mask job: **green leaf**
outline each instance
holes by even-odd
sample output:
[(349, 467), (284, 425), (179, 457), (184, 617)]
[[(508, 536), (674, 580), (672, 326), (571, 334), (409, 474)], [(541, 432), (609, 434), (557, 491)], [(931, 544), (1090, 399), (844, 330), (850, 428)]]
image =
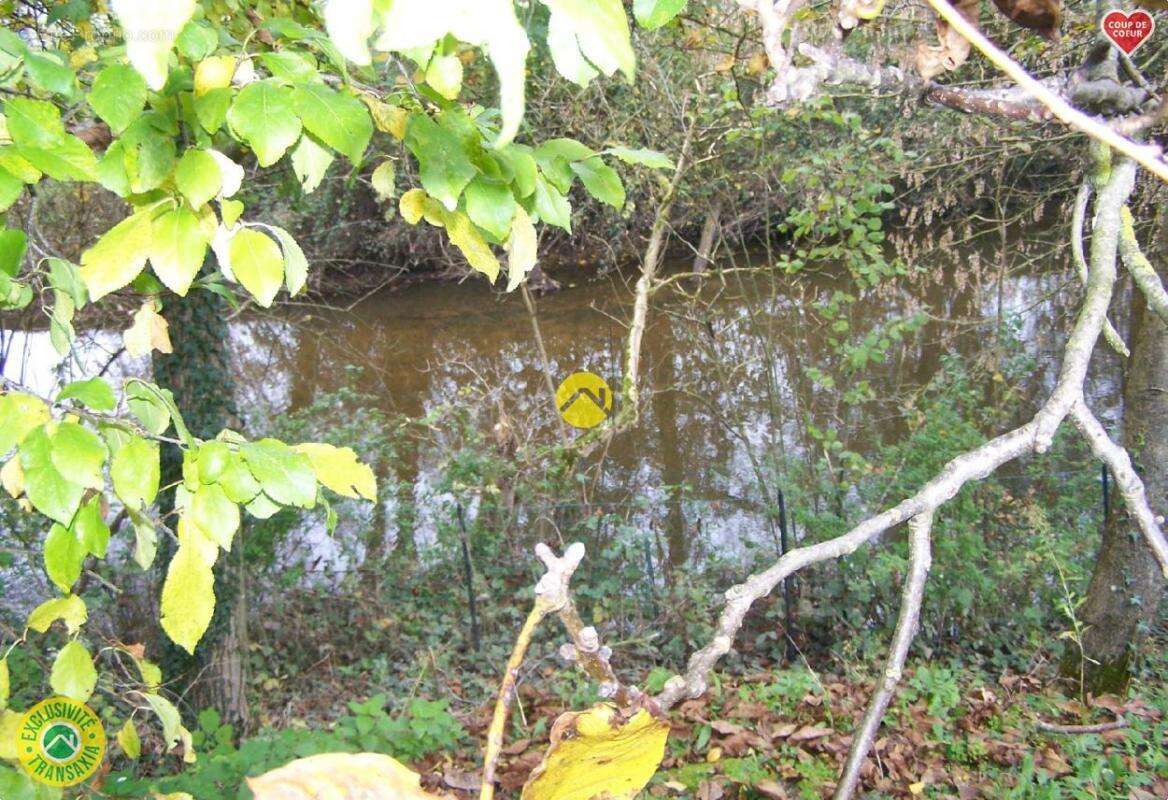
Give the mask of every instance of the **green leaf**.
[(159, 719), (163, 729), (163, 737), (168, 750), (174, 747), (181, 737), (181, 718), (177, 709), (171, 702), (160, 695), (152, 693), (147, 693), (143, 695)]
[(309, 136), (302, 136), (299, 142), (292, 152), (291, 159), (294, 172), (301, 184), (302, 190), (306, 193), (310, 193), (318, 187), (328, 168), (334, 160), (333, 154), (318, 144)]
[(58, 471), (51, 457), (51, 442), (45, 426), (39, 426), (27, 434), (20, 445), (20, 460), (25, 479), (25, 493), (29, 500), (38, 511), (65, 526), (70, 524), (84, 494), (84, 487), (68, 479)]
[(64, 622), (68, 633), (73, 636), (87, 620), (87, 610), (85, 602), (78, 596), (70, 594), (65, 597), (53, 598), (42, 603), (30, 613), (26, 625), (31, 629), (39, 633), (45, 633), (55, 621), (60, 620)]
[(248, 468), (259, 483), (263, 491), (279, 504), (310, 508), (314, 505), (317, 491), (317, 482), (309, 459), (304, 455), (295, 451), (285, 444), (274, 439), (266, 438), (257, 442), (241, 445), (241, 452)]
[(198, 480), (203, 484), (217, 483), (231, 462), (233, 455), (227, 444), (218, 440), (212, 440), (203, 443), (198, 449), (197, 456)]
[(355, 163), (360, 161), (372, 135), (373, 124), (366, 106), (355, 98), (335, 91), (319, 83), (296, 86), (292, 94), (293, 105), (303, 124), (304, 128), (325, 144), (343, 154)]
[(616, 171), (602, 162), (600, 158), (594, 158), (571, 163), (571, 168), (581, 179), (588, 192), (597, 199), (619, 210), (623, 207), (625, 199), (625, 192), (622, 181)]
[(252, 228), (243, 228), (234, 234), (229, 244), (230, 267), (236, 278), (253, 296), (259, 305), (266, 308), (270, 307), (284, 280), (283, 256), (277, 244), (268, 236)]
[(59, 110), (50, 102), (19, 97), (5, 101), (4, 110), (9, 134), (18, 148), (50, 148), (65, 139), (66, 133)]
[(308, 262), (301, 248), (289, 232), (277, 226), (266, 226), (275, 235), (279, 242), (283, 253), (285, 281), (289, 294), (293, 296), (299, 293), (306, 283), (308, 271)]
[(500, 241), (507, 237), (517, 205), (513, 195), (509, 188), (501, 184), (490, 182), (479, 176), (468, 185), (465, 191), (467, 214), (474, 223)]
[(49, 266), (49, 283), (54, 289), (67, 294), (77, 308), (84, 306), (89, 298), (87, 289), (83, 281), (78, 267), (69, 262), (59, 258), (51, 257), (47, 259)]
[(546, 160), (552, 157), (560, 157), (569, 162), (582, 160), (590, 158), (596, 154), (594, 150), (576, 140), (568, 138), (556, 138), (541, 143), (535, 150), (535, 157), (539, 160)]
[(310, 53), (286, 51), (261, 53), (257, 58), (260, 62), (273, 76), (290, 82), (297, 83), (312, 81), (318, 77), (318, 68), (315, 60)]
[(157, 536), (152, 522), (147, 516), (132, 508), (126, 508), (134, 526), (135, 534), (135, 546), (133, 557), (138, 566), (144, 570), (149, 569), (155, 557), (157, 548)]
[(81, 642), (74, 640), (65, 645), (58, 654), (51, 669), (50, 684), (56, 694), (66, 696), (81, 702), (86, 702), (92, 694), (97, 682), (97, 674), (90, 653)]
[(107, 123), (115, 135), (120, 134), (141, 114), (147, 100), (147, 88), (144, 80), (132, 67), (125, 65), (111, 65), (106, 67), (95, 77), (87, 99), (96, 114)]
[(42, 176), (41, 171), (32, 166), (29, 162), (20, 155), (16, 147), (9, 145), (0, 145), (0, 167), (17, 180), (26, 183), (36, 183)]
[(687, 0), (634, 0), (633, 5), (634, 16), (640, 26), (650, 31), (661, 27), (674, 19), (684, 8)]
[(101, 496), (96, 496), (80, 508), (73, 521), (72, 530), (74, 535), (82, 545), (86, 552), (90, 553), (99, 558), (105, 557), (111, 533), (101, 514)]
[(53, 583), (63, 592), (68, 593), (79, 578), (86, 553), (85, 548), (72, 532), (60, 524), (53, 524), (45, 540), (43, 554), (45, 572)]
[(226, 551), (231, 549), (232, 539), (240, 524), (240, 514), (238, 506), (228, 498), (223, 489), (216, 483), (203, 483), (194, 492), (190, 499), (188, 519), (205, 535)]
[(51, 449), (51, 458), (53, 465), (62, 475), (66, 475), (72, 481), (86, 487), (100, 490), (103, 486), (102, 469), (108, 454), (106, 446), (95, 433), (77, 423), (65, 421), (56, 424), (50, 435)]
[(96, 411), (112, 411), (116, 406), (116, 400), (112, 388), (103, 378), (95, 377), (89, 379), (73, 382), (65, 386), (57, 396), (57, 400), (76, 399), (89, 408)]
[(5, 229), (0, 232), (0, 271), (11, 277), (17, 277), (26, 251), (27, 237), (23, 231), (16, 229)]
[(168, 568), (162, 591), (160, 604), (161, 624), (170, 639), (192, 654), (211, 621), (215, 605), (214, 580), (211, 565), (189, 544), (180, 544)]
[(571, 207), (566, 197), (541, 174), (537, 174), (535, 183), (534, 202), (534, 211), (545, 224), (558, 226), (571, 234)]
[(584, 87), (599, 71), (610, 77), (618, 68), (631, 80), (635, 69), (635, 56), (631, 47), (629, 26), (621, 0), (543, 0), (552, 11), (548, 26), (547, 43), (557, 70), (566, 78)]
[(167, 80), (170, 52), (176, 38), (194, 12), (196, 5), (195, 0), (112, 0), (111, 6), (123, 29), (127, 56), (134, 67), (142, 76), (151, 90), (162, 91)]
[(176, 186), (194, 209), (199, 209), (219, 192), (222, 185), (222, 175), (216, 159), (207, 151), (196, 149), (188, 149), (179, 161), (175, 173)]
[(111, 463), (110, 472), (114, 490), (118, 497), (129, 507), (136, 509), (151, 505), (157, 495), (160, 479), (160, 451), (157, 443), (134, 436), (114, 453)]
[(51, 418), (48, 406), (40, 399), (31, 395), (19, 392), (10, 392), (0, 396), (0, 454), (6, 453), (13, 447), (21, 443), (31, 431), (41, 426)]
[(454, 210), (458, 204), (458, 199), (463, 189), (478, 172), (471, 163), (458, 138), (423, 113), (412, 114), (407, 126), (405, 143), (419, 162), (421, 182), (427, 193), (439, 201), (449, 210)]
[(209, 133), (216, 133), (226, 120), (233, 96), (233, 90), (229, 87), (214, 89), (193, 98), (194, 111), (200, 125)]
[(290, 91), (273, 79), (250, 83), (238, 93), (227, 114), (227, 120), (233, 131), (252, 148), (261, 167), (271, 166), (295, 143), (301, 132), (301, 121), (294, 111)]
[(251, 502), (259, 493), (262, 487), (243, 462), (241, 455), (233, 453), (230, 460), (225, 466), (217, 481), (232, 502), (244, 504)]
[(23, 185), (21, 181), (11, 175), (7, 170), (0, 168), (0, 212), (7, 211), (16, 201), (20, 197), (23, 190)]
[(619, 146), (606, 149), (603, 154), (612, 155), (626, 163), (641, 165), (656, 169), (669, 169), (674, 167), (673, 162), (664, 154), (657, 151), (646, 149), (635, 149)]
[[(181, 205), (161, 215), (153, 221), (153, 232), (150, 250), (150, 262), (155, 275), (172, 291), (181, 296), (185, 296), (202, 266), (210, 239), (209, 233), (194, 212)], [(208, 155), (213, 169), (218, 175), (218, 166), (214, 164), (214, 159)]]
[(71, 97), (76, 93), (75, 76), (72, 70), (57, 53), (46, 51), (37, 52), (30, 50), (25, 57), (25, 62), (29, 76), (34, 85), (48, 92), (59, 94), (67, 97)]
[(51, 177), (61, 181), (96, 181), (98, 177), (98, 165), (96, 157), (88, 145), (74, 135), (70, 134), (49, 147), (20, 147), (20, 154), (27, 162)]
[(516, 195), (521, 198), (526, 198), (534, 193), (537, 168), (535, 160), (529, 147), (521, 145), (512, 144), (496, 152), (496, 157), (505, 163), (511, 174), (511, 178), (516, 190)]
[(190, 20), (181, 30), (175, 41), (175, 46), (181, 54), (193, 61), (198, 61), (213, 53), (218, 44), (218, 36), (214, 29), (205, 21)]
[(131, 760), (138, 760), (141, 755), (141, 743), (139, 735), (132, 719), (127, 719), (122, 727), (116, 735), (116, 739), (124, 754)]
[(171, 415), (166, 403), (152, 388), (142, 381), (134, 379), (127, 383), (125, 391), (129, 409), (139, 420), (147, 431), (156, 435), (164, 433), (171, 423)]
[(94, 301), (129, 284), (142, 270), (149, 254), (152, 241), (154, 208), (148, 207), (126, 218), (109, 230), (90, 248), (81, 254), (81, 275), (89, 291), (90, 298)]
[(304, 443), (293, 446), (293, 449), (306, 455), (309, 459), (317, 479), (322, 485), (343, 496), (353, 498), (363, 497), (369, 500), (377, 500), (376, 478), (371, 468), (359, 461), (355, 452), (350, 447), (339, 448), (332, 445), (320, 443)]

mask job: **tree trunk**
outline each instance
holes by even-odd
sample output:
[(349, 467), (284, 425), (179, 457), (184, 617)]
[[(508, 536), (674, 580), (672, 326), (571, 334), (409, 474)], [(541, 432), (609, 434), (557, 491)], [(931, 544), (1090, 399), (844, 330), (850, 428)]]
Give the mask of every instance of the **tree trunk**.
[[(1087, 627), (1082, 640), (1082, 660), (1078, 652), (1069, 652), (1063, 666), (1068, 677), (1083, 678), (1083, 691), (1098, 693), (1126, 691), (1132, 661), (1144, 632), (1155, 619), (1164, 588), (1164, 579), (1151, 550), (1119, 503), (1112, 503), (1081, 617)], [(1147, 306), (1139, 289), (1132, 289), (1130, 358), (1127, 363), (1124, 391), (1123, 442), (1143, 480), (1153, 512), (1164, 514), (1168, 509), (1168, 326)], [(1168, 278), (1168, 273), (1159, 257), (1158, 272), (1162, 281)]]
[[(173, 392), (177, 406), (193, 436), (207, 440), (236, 422), (233, 381), (228, 361), (229, 336), (226, 301), (209, 291), (195, 289), (185, 297), (168, 297), (165, 308), (174, 353), (166, 355), (156, 353), (153, 363), (154, 381)], [(246, 645), (246, 607), (244, 603), (243, 530), (231, 555), (222, 555), (215, 566), (215, 615), (193, 658), (174, 646), (168, 646), (162, 660), (167, 672), (188, 682), (194, 705), (216, 707), (224, 721), (243, 731), (248, 721), (243, 656)], [(182, 481), (182, 452), (176, 447), (165, 447), (162, 454), (162, 485)], [(174, 547), (165, 539), (160, 544), (159, 569), (165, 569)], [(160, 509), (164, 514), (172, 511), (173, 494), (166, 493)]]

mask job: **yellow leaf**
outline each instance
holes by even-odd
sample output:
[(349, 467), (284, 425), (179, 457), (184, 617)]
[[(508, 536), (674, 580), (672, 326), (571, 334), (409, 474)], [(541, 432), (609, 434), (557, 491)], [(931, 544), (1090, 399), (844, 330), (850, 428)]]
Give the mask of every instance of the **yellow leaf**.
[(421, 791), (419, 775), (388, 756), (374, 753), (325, 753), (303, 758), (246, 781), (256, 800), (316, 800), (321, 797), (333, 800), (437, 800), (437, 796)]
[(713, 747), (706, 753), (706, 759), (707, 763), (716, 763), (721, 759), (722, 753), (722, 749), (719, 747)]
[(511, 225), (511, 231), (506, 246), (508, 254), (508, 279), (507, 292), (514, 291), (535, 265), (537, 258), (537, 235), (530, 218), (521, 206), (517, 206)]
[(387, 104), (369, 95), (363, 94), (361, 98), (369, 108), (371, 116), (377, 129), (389, 134), (399, 141), (405, 139), (406, 127), (409, 115), (403, 107)]
[(128, 719), (116, 735), (116, 738), (125, 755), (132, 760), (137, 760), (141, 754), (141, 744), (139, 735), (132, 720)]
[(68, 634), (75, 634), (87, 620), (87, 608), (85, 603), (80, 597), (71, 594), (65, 597), (53, 598), (42, 603), (30, 613), (26, 623), (29, 628), (40, 633), (45, 633), (56, 620), (64, 620)]
[(172, 641), (192, 653), (209, 624), (214, 610), (215, 600), (213, 572), (205, 557), (189, 545), (180, 544), (168, 568), (162, 591), (160, 605), (161, 625)]
[(194, 77), (194, 89), (196, 96), (201, 96), (212, 90), (229, 87), (236, 68), (236, 59), (231, 56), (213, 56), (203, 59), (196, 67)]
[(926, 784), (922, 781), (908, 785), (909, 790), (911, 794), (915, 796), (923, 794)]
[(89, 291), (90, 299), (94, 301), (129, 284), (143, 269), (152, 244), (153, 220), (154, 208), (150, 207), (139, 211), (123, 220), (108, 231), (90, 248), (81, 254), (81, 266), (79, 272)]
[(24, 474), (18, 455), (14, 454), (0, 470), (0, 484), (13, 499), (17, 498), (24, 492)]
[(491, 249), (465, 213), (459, 211), (447, 212), (445, 223), (449, 239), (462, 253), (472, 268), (485, 274), (492, 283), (496, 280), (500, 271), (500, 264)]
[(18, 755), (16, 746), (17, 734), (23, 714), (19, 712), (9, 709), (0, 712), (0, 759), (11, 761), (15, 761)]
[(236, 278), (253, 296), (259, 305), (266, 308), (270, 306), (284, 281), (284, 260), (281, 250), (272, 238), (252, 228), (244, 228), (235, 233), (228, 246), (231, 268)]
[(377, 496), (376, 478), (371, 468), (359, 461), (355, 452), (349, 447), (339, 448), (328, 444), (318, 443), (304, 443), (292, 447), (308, 457), (319, 482), (338, 494), (352, 498), (363, 497), (370, 500), (375, 500)]
[(399, 211), (403, 219), (411, 225), (416, 225), (422, 217), (427, 197), (426, 192), (419, 188), (413, 188), (404, 193), (399, 200)]
[(155, 311), (155, 300), (148, 300), (135, 312), (133, 325), (123, 333), (123, 340), (127, 353), (132, 357), (140, 357), (148, 355), (154, 350), (164, 353), (172, 353), (173, 349), (170, 341), (167, 321)]
[(561, 715), (552, 726), (549, 749), (542, 763), (534, 769), (522, 793), (522, 800), (591, 800), (600, 796), (612, 800), (631, 800), (642, 790), (655, 773), (663, 757), (669, 730), (668, 723), (641, 709), (627, 719), (613, 706), (602, 704), (583, 712), (571, 712)]

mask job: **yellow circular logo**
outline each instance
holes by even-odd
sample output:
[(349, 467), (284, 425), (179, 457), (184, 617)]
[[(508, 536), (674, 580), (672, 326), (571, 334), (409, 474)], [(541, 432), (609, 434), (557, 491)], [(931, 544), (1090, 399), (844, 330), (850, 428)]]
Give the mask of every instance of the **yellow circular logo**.
[(105, 733), (99, 718), (86, 704), (64, 697), (54, 697), (42, 701), (31, 708), (21, 719), (16, 738), (19, 761), (34, 780), (54, 787), (64, 787), (78, 784), (91, 777), (101, 764), (106, 745)]
[(574, 427), (584, 429), (595, 427), (607, 418), (613, 407), (613, 393), (603, 378), (586, 371), (581, 371), (569, 375), (559, 386), (556, 392), (556, 404), (563, 419)]

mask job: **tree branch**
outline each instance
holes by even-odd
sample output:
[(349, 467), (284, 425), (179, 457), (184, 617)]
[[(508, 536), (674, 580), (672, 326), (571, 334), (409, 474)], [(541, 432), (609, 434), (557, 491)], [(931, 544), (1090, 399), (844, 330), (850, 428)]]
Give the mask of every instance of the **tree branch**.
[[(1088, 268), (1083, 245), (1083, 235), (1086, 211), (1091, 195), (1091, 184), (1089, 179), (1083, 181), (1077, 194), (1073, 207), (1071, 244), (1074, 262), (1081, 284), (1086, 285), (1088, 278)], [(1126, 344), (1108, 318), (1104, 320), (1103, 334), (1105, 339), (1115, 352), (1125, 358), (1130, 357), (1130, 352)]]
[(1166, 323), (1168, 323), (1168, 295), (1154, 268), (1141, 250), (1135, 235), (1132, 217), (1129, 209), (1125, 206), (1121, 211), (1121, 223), (1119, 243), (1119, 250), (1124, 264), (1133, 277), (1134, 281), (1144, 295), (1149, 307)]
[(917, 632), (926, 581), (931, 563), (930, 535), (934, 513), (929, 510), (909, 520), (910, 536), (910, 570), (904, 581), (900, 611), (892, 647), (881, 680), (862, 723), (853, 740), (845, 767), (834, 794), (836, 800), (851, 797), (859, 782), (861, 767), (875, 739), (884, 715), (902, 675), (910, 646)]
[(1079, 398), (1071, 410), (1072, 419), (1096, 456), (1109, 467), (1129, 515), (1133, 518), (1156, 557), (1166, 577), (1168, 577), (1168, 541), (1161, 527), (1165, 519), (1155, 514), (1150, 506), (1143, 483), (1133, 466), (1127, 451), (1112, 440), (1083, 398)]
[(1140, 144), (1122, 135), (1104, 123), (1087, 115), (1075, 108), (1065, 99), (1034, 78), (1018, 63), (994, 44), (945, 0), (926, 0), (936, 13), (986, 57), (992, 63), (1049, 110), (1059, 120), (1136, 161), (1162, 180), (1168, 183), (1168, 164), (1161, 158), (1162, 152), (1158, 146)]
[[(769, 568), (726, 591), (726, 602), (711, 642), (691, 656), (685, 674), (671, 677), (656, 700), (665, 711), (685, 697), (699, 697), (707, 687), (708, 676), (720, 657), (729, 651), (751, 605), (797, 569), (825, 560), (845, 556), (897, 524), (916, 518), (913, 528), (914, 541), (927, 534), (932, 514), (970, 481), (982, 479), (1007, 462), (1031, 452), (1040, 452), (1048, 446), (1054, 431), (1082, 399), (1087, 366), (1102, 329), (1114, 288), (1119, 212), (1134, 186), (1135, 165), (1124, 159), (1105, 173), (1097, 204), (1088, 279), (1078, 317), (1064, 349), (1063, 362), (1055, 388), (1031, 421), (953, 459), (917, 492), (891, 508), (866, 519), (841, 536), (790, 551)], [(884, 694), (892, 688), (878, 690), (849, 760), (849, 771), (858, 769), (856, 762), (866, 755), (865, 733), (883, 716)], [(889, 667), (904, 663), (897, 654), (915, 624), (916, 602), (907, 589)], [(846, 800), (854, 790), (855, 782), (846, 771), (835, 800)], [(925, 568), (918, 548), (914, 570)]]

